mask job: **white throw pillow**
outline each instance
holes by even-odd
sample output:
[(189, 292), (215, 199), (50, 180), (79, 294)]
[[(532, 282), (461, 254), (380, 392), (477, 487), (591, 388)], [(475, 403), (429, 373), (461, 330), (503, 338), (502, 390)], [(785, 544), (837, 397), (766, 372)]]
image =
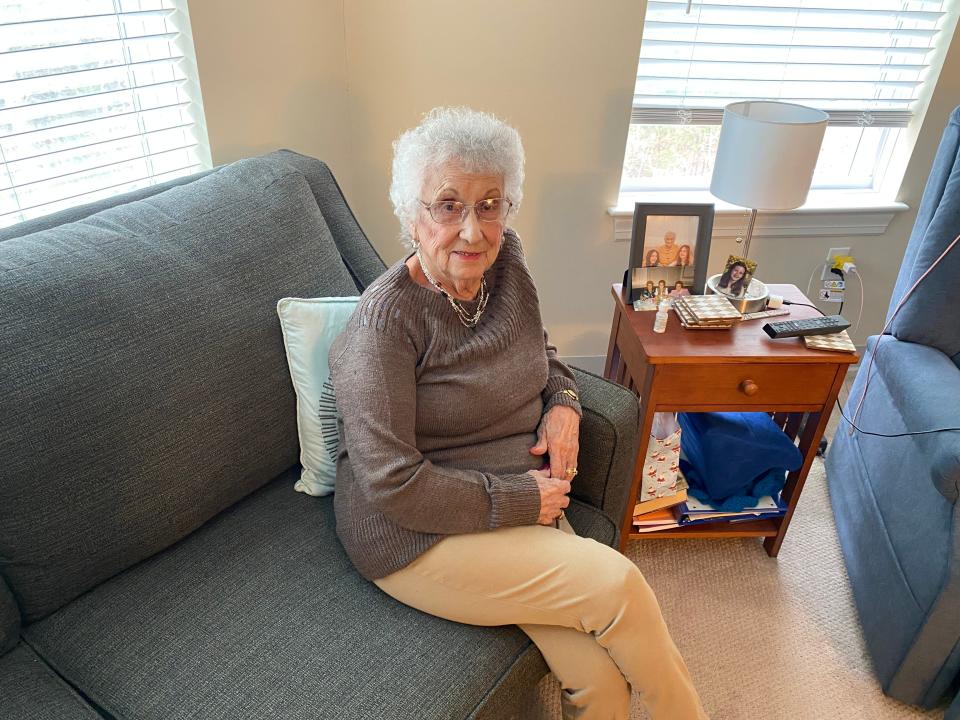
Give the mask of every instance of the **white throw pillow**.
[(315, 496), (327, 495), (334, 491), (339, 437), (337, 423), (338, 416), (333, 388), (329, 378), (328, 353), (332, 343), (344, 328), (358, 301), (359, 297), (329, 297), (312, 299), (282, 298), (277, 305), (288, 363), (297, 399), (298, 434), (301, 450), (302, 473), (294, 488), (298, 491)]

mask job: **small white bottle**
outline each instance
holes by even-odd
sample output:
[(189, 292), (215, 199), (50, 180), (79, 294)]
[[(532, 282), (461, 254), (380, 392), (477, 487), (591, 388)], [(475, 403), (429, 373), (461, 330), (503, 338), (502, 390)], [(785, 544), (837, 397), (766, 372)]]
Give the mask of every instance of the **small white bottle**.
[(654, 332), (661, 333), (665, 332), (667, 324), (670, 305), (668, 300), (665, 299), (660, 301), (656, 315), (653, 328)]

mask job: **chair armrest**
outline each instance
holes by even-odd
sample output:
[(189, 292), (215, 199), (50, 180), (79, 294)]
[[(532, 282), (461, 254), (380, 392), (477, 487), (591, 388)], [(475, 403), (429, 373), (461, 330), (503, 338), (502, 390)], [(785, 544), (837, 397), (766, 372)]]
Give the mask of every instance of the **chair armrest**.
[(619, 530), (628, 504), (638, 442), (639, 404), (637, 397), (624, 387), (573, 366), (572, 370), (578, 386), (583, 415), (580, 427), (578, 467), (579, 471), (572, 485), (572, 496), (599, 509), (611, 519)]
[[(867, 352), (860, 368), (866, 367), (869, 354), (877, 353), (864, 407), (856, 423), (861, 429), (884, 433), (893, 433), (960, 426), (960, 408), (956, 401), (960, 394), (960, 370), (950, 358), (935, 348), (915, 343), (900, 341), (890, 336), (883, 336), (877, 343), (877, 335), (868, 339)], [(960, 430), (884, 440), (889, 443), (913, 443), (925, 460), (924, 467), (918, 469), (917, 477), (927, 477), (949, 502), (956, 504), (960, 495)], [(875, 410), (870, 397), (874, 383), (886, 385), (889, 394), (894, 400), (899, 417), (891, 418), (889, 412)], [(847, 414), (851, 419), (860, 396), (862, 383), (858, 377), (846, 407)], [(841, 423), (841, 430), (847, 430), (847, 423)]]

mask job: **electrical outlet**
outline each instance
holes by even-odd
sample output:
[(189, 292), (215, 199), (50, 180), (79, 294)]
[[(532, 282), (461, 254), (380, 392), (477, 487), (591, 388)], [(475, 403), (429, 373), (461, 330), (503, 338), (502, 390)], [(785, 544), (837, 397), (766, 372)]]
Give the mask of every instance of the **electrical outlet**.
[(851, 256), (851, 247), (838, 247), (829, 249), (822, 269), (821, 280), (839, 279), (837, 275), (833, 274), (831, 270), (837, 258), (847, 257)]

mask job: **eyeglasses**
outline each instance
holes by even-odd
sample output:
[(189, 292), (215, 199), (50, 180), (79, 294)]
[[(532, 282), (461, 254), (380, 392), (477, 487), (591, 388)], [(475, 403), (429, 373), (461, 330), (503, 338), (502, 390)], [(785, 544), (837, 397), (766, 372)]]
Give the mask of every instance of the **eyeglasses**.
[(448, 200), (441, 200), (430, 203), (419, 201), (428, 211), (432, 219), (439, 224), (449, 225), (464, 223), (471, 209), (475, 212), (479, 222), (503, 222), (512, 206), (511, 202), (504, 198), (489, 198), (472, 205), (458, 201)]

